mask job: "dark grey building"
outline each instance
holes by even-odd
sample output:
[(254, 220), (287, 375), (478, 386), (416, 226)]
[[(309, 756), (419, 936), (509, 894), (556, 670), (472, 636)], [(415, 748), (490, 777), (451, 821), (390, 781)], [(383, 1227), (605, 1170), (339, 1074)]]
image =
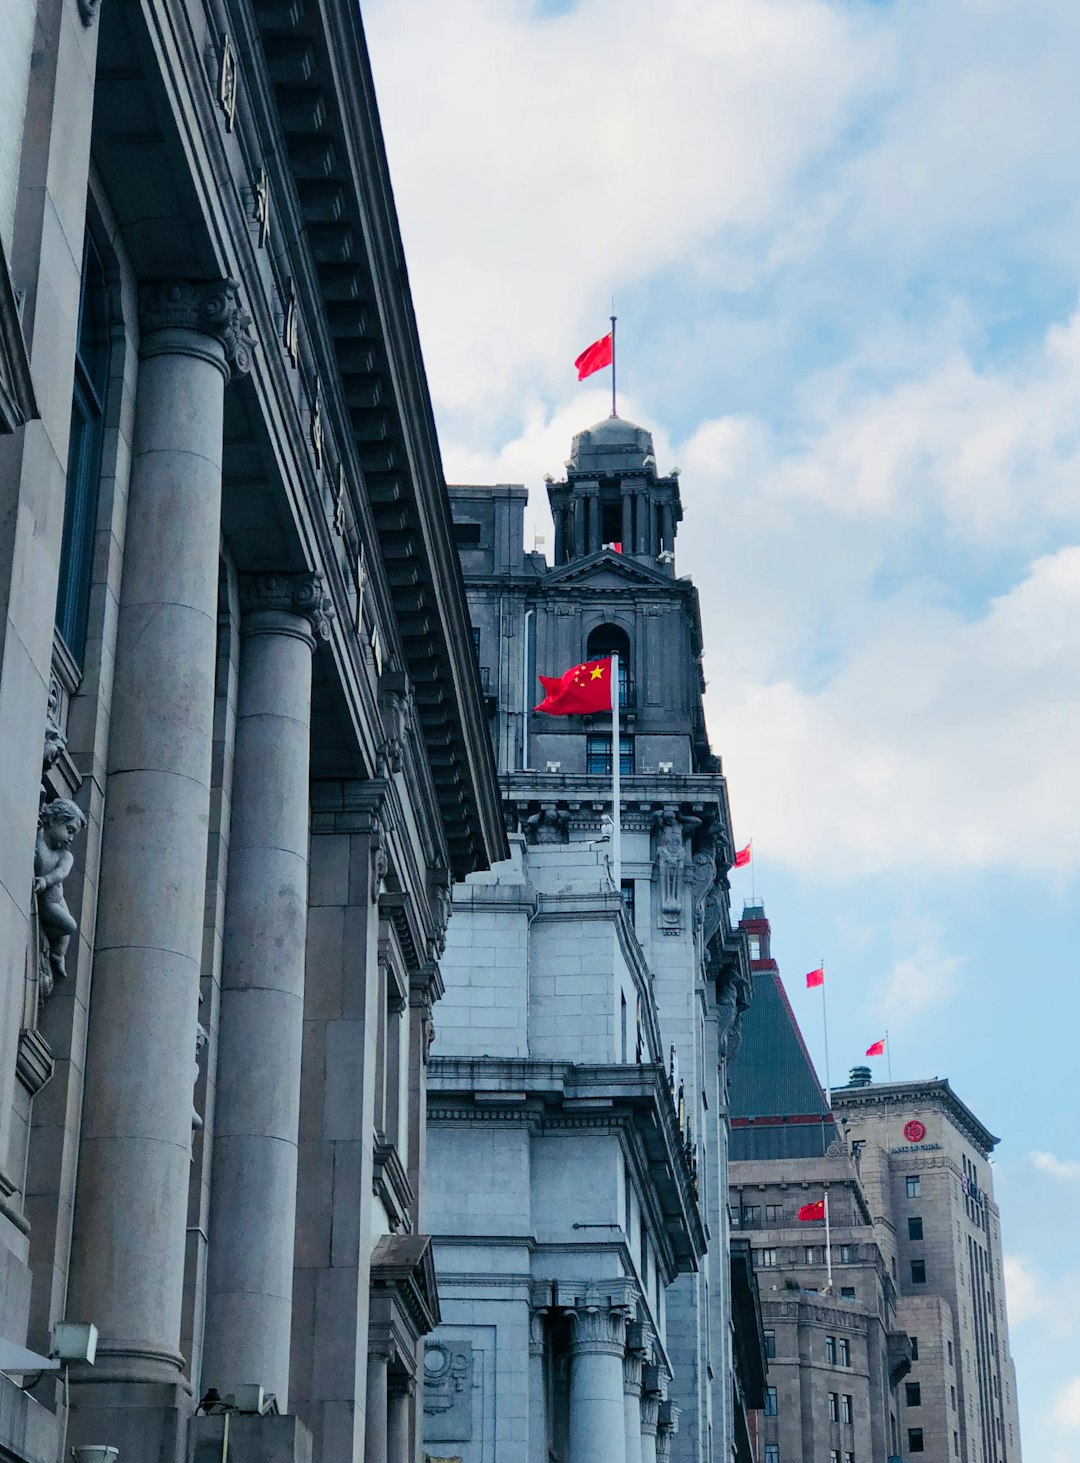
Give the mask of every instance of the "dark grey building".
[[(0, 1455), (43, 1463), (92, 1444), (118, 1446), (123, 1461), (224, 1457), (227, 1427), (233, 1456), (404, 1463), (417, 1455), (419, 1344), (440, 1316), (428, 1238), (421, 1230), (426, 1066), (452, 882), (505, 856), (506, 842), (465, 603), (358, 6), (345, 0), (18, 0), (6, 7), (0, 107), (0, 1214)], [(71, 1408), (44, 1358), (55, 1346), (69, 1375)]]

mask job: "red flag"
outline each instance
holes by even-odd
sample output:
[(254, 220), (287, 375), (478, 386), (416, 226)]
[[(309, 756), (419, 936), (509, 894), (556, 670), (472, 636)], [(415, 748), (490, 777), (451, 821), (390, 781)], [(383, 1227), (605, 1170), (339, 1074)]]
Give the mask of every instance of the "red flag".
[(865, 1052), (867, 1057), (884, 1055), (886, 1043), (884, 1038), (873, 1043)]
[(752, 854), (752, 844), (748, 844), (742, 849), (735, 853), (734, 863), (734, 867), (738, 868), (746, 866), (751, 862)]
[(613, 336), (610, 332), (586, 348), (575, 360), (574, 365), (578, 372), (579, 382), (599, 370), (613, 363)]
[(823, 1199), (802, 1206), (798, 1211), (797, 1217), (799, 1221), (810, 1221), (823, 1220), (825, 1216), (825, 1200)]
[(819, 967), (811, 971), (806, 974), (806, 988), (815, 988), (823, 986), (825, 980), (823, 967)]
[(605, 658), (574, 666), (558, 678), (538, 676), (546, 692), (544, 700), (535, 707), (535, 711), (553, 715), (587, 714), (611, 709), (611, 658)]

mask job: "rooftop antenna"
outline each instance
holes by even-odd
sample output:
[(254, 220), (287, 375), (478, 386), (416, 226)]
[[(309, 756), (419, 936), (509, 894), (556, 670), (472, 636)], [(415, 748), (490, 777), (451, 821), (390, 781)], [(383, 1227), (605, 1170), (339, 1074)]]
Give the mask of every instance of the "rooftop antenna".
[(611, 415), (613, 419), (617, 415), (616, 406), (616, 319), (614, 294), (611, 298), (611, 306), (612, 312), (610, 317), (611, 327), (612, 361), (612, 406)]

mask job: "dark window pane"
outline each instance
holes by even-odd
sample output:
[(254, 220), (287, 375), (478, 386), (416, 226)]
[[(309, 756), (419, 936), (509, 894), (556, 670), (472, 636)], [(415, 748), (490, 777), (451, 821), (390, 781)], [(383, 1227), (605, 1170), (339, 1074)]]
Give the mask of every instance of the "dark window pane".
[(923, 1437), (923, 1428), (912, 1428), (908, 1430), (908, 1451), (912, 1453), (921, 1452), (925, 1451)]
[(909, 1240), (916, 1241), (921, 1241), (923, 1238), (923, 1221), (921, 1217), (909, 1217), (907, 1223)]
[(921, 1406), (921, 1384), (917, 1382), (909, 1382), (905, 1384), (906, 1402), (909, 1407)]
[(924, 1260), (913, 1260), (911, 1263), (911, 1279), (914, 1284), (924, 1284), (926, 1281), (926, 1265)]

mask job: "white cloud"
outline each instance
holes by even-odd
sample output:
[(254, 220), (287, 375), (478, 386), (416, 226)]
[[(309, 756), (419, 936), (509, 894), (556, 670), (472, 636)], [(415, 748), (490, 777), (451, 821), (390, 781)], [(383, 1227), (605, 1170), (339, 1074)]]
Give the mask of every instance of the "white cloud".
[(886, 982), (880, 1002), (880, 1009), (891, 1030), (904, 1030), (930, 1010), (948, 1002), (959, 990), (959, 974), (964, 962), (963, 957), (948, 955), (941, 950), (941, 932), (928, 922), (915, 932), (917, 937), (914, 951), (895, 962)]
[(1040, 1151), (1033, 1151), (1028, 1156), (1028, 1160), (1034, 1167), (1057, 1178), (1070, 1181), (1080, 1180), (1080, 1160), (1070, 1159), (1060, 1159), (1051, 1153)]
[(1003, 1261), (1009, 1323), (1016, 1327), (1041, 1316), (1056, 1303), (1055, 1295), (1046, 1283), (1045, 1278), (1033, 1269), (1029, 1262), (1019, 1255), (1004, 1254)]
[(1059, 1426), (1071, 1431), (1080, 1430), (1080, 1375), (1073, 1378), (1057, 1391), (1053, 1406), (1053, 1416)]

